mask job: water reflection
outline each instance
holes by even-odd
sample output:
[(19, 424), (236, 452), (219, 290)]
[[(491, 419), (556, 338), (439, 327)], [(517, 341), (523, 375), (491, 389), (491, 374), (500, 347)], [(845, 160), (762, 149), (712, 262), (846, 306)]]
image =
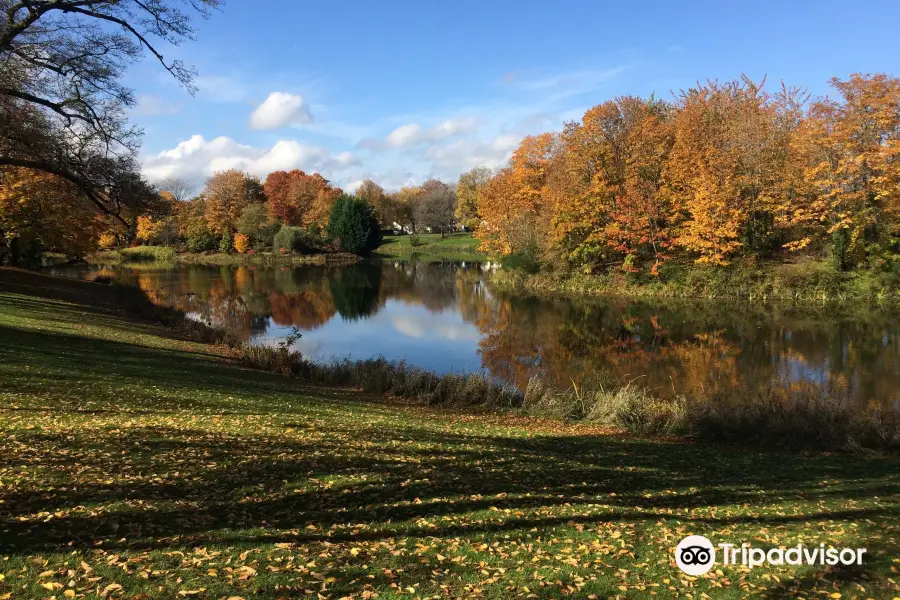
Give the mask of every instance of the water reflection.
[[(845, 316), (802, 314), (782, 307), (759, 310), (718, 304), (682, 305), (614, 301), (594, 302), (550, 301), (493, 294), (485, 283), (485, 265), (458, 263), (374, 262), (345, 267), (211, 267), (185, 266), (167, 269), (110, 267), (111, 274), (140, 286), (157, 302), (177, 307), (215, 326), (228, 328), (241, 338), (256, 343), (272, 343), (296, 327), (304, 332), (297, 348), (314, 359), (383, 356), (439, 372), (483, 370), (500, 379), (522, 386), (538, 372), (560, 387), (611, 380), (634, 381), (664, 396), (686, 394), (699, 398), (731, 394), (738, 388), (749, 394), (765, 393), (773, 388), (787, 392), (810, 388), (820, 393), (854, 402), (860, 409), (875, 404), (894, 406), (900, 399), (899, 323), (889, 314)], [(82, 276), (86, 273), (69, 270), (65, 274)]]

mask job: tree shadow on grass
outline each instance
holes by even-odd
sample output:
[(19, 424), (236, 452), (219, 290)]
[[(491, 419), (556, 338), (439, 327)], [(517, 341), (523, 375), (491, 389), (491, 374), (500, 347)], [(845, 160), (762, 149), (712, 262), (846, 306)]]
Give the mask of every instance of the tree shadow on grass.
[[(211, 545), (247, 548), (276, 544), (312, 545), (353, 544), (411, 538), (430, 540), (500, 534), (522, 542), (561, 528), (615, 524), (649, 525), (673, 519), (695, 530), (731, 530), (736, 526), (765, 529), (802, 524), (813, 530), (822, 523), (896, 520), (900, 511), (900, 478), (892, 461), (840, 456), (801, 456), (721, 452), (707, 459), (705, 468), (698, 468), (695, 446), (592, 436), (540, 436), (531, 438), (467, 435), (445, 429), (360, 422), (331, 423), (328, 432), (298, 430), (299, 437), (162, 425), (78, 433), (22, 432), (0, 444), (0, 470), (51, 474), (52, 484), (23, 485), (0, 492), (0, 555), (21, 555), (102, 548), (109, 552), (136, 552), (171, 549), (173, 543), (190, 547)], [(873, 547), (864, 569), (844, 569), (839, 576), (868, 584), (878, 576), (872, 566), (884, 566), (890, 551)], [(795, 498), (806, 502), (802, 511), (790, 513), (764, 507)], [(337, 589), (358, 589), (350, 569), (336, 581)], [(811, 589), (820, 581), (812, 574), (798, 589)], [(881, 505), (855, 505), (875, 496), (886, 499)], [(372, 585), (388, 585), (392, 579), (378, 576)], [(757, 507), (751, 516), (738, 508), (749, 505)], [(722, 506), (721, 512), (698, 511), (711, 506)], [(783, 588), (772, 586), (772, 598)], [(54, 513), (54, 519), (33, 518)]]
[[(900, 507), (894, 500), (878, 508), (850, 509), (833, 505), (876, 497), (900, 498), (900, 481), (890, 463), (838, 457), (805, 458), (763, 454), (722, 456), (700, 470), (692, 456), (696, 448), (643, 441), (612, 441), (594, 437), (491, 438), (380, 425), (377, 429), (332, 426), (328, 434), (304, 441), (173, 427), (132, 427), (88, 439), (44, 432), (16, 436), (15, 446), (27, 445), (29, 453), (3, 447), (2, 466), (21, 469), (38, 465), (77, 478), (77, 471), (116, 475), (116, 481), (84, 482), (71, 489), (6, 491), (0, 512), (7, 520), (0, 552), (29, 552), (49, 549), (60, 543), (94, 544), (107, 522), (117, 522), (121, 530), (102, 538), (108, 546), (126, 531), (132, 544), (142, 537), (195, 536), (199, 541), (223, 528), (250, 529), (264, 524), (278, 530), (301, 529), (312, 523), (338, 527), (360, 522), (402, 524), (369, 534), (374, 537), (455, 535), (472, 530), (509, 530), (556, 526), (570, 521), (655, 520), (675, 509), (680, 520), (718, 526), (750, 521), (762, 525), (805, 521), (895, 518)], [(416, 519), (473, 513), (490, 509), (518, 511), (577, 504), (595, 504), (596, 515), (503, 519), (499, 522), (434, 529), (416, 527)], [(779, 500), (798, 499), (821, 507), (802, 514), (691, 516), (690, 510), (710, 506), (751, 504), (762, 506)], [(92, 516), (77, 512), (48, 524), (15, 521), (18, 516), (38, 512), (56, 512), (90, 504), (115, 504), (138, 501), (158, 506), (146, 511), (123, 508)], [(257, 542), (342, 540), (340, 536), (278, 534)], [(348, 481), (328, 488), (309, 483), (326, 477)], [(831, 485), (818, 485), (827, 472)]]

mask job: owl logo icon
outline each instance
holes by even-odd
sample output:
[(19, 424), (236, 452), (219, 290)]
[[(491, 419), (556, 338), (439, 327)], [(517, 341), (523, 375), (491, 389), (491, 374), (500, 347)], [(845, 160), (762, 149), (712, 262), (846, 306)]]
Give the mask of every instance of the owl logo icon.
[(711, 569), (715, 562), (715, 550), (713, 545), (707, 537), (696, 535), (690, 535), (681, 540), (677, 546), (675, 552), (676, 565), (685, 573), (692, 576), (699, 576), (705, 574)]

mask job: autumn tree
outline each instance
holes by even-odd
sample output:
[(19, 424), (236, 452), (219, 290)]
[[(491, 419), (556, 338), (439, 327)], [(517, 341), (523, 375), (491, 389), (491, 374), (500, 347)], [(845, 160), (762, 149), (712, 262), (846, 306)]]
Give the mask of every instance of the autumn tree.
[(481, 221), (478, 211), (478, 194), (481, 189), (486, 186), (491, 177), (492, 173), (487, 167), (479, 166), (461, 174), (456, 187), (457, 204), (455, 215), (458, 222), (470, 230), (475, 230)]
[(195, 252), (214, 250), (218, 242), (216, 235), (209, 226), (206, 215), (207, 209), (207, 201), (202, 195), (189, 201), (176, 204), (175, 220), (177, 224), (178, 235), (184, 242), (188, 250)]
[(674, 132), (670, 109), (668, 104), (652, 100), (640, 106), (634, 119), (628, 125), (625, 143), (624, 178), (607, 212), (608, 218), (602, 232), (608, 245), (622, 256), (621, 268), (632, 273), (646, 269), (652, 275), (658, 275), (660, 266), (669, 256), (679, 216), (677, 208), (663, 192), (663, 172), (674, 141)]
[(403, 227), (407, 227), (413, 233), (418, 232), (422, 225), (417, 221), (418, 213), (418, 207), (421, 201), (423, 194), (422, 187), (408, 186), (402, 188), (391, 196), (395, 213), (395, 221)]
[(627, 175), (628, 146), (630, 132), (643, 115), (646, 107), (644, 100), (632, 97), (624, 97), (602, 103), (588, 110), (580, 122), (568, 123), (559, 137), (548, 166), (547, 185), (545, 193), (552, 215), (550, 232), (551, 244), (562, 249), (564, 257), (571, 262), (592, 269), (615, 262), (616, 246), (607, 236), (607, 228), (618, 197), (624, 194)]
[(236, 252), (243, 254), (247, 252), (251, 248), (249, 236), (244, 234), (238, 233), (234, 235), (233, 246)]
[(338, 188), (332, 187), (329, 182), (317, 173), (309, 175), (299, 170), (277, 171), (267, 175), (264, 187), (265, 194), (267, 198), (271, 217), (287, 225), (309, 227), (314, 225), (322, 229), (326, 225), (331, 206), (342, 191)]
[(481, 248), (503, 254), (525, 251), (534, 254), (547, 231), (547, 215), (545, 197), (547, 178), (552, 155), (557, 139), (556, 135), (548, 133), (525, 138), (512, 156), (509, 167), (500, 171), (478, 193), (478, 212), (483, 218), (476, 231), (476, 237), (482, 241)]
[(108, 223), (99, 215), (77, 186), (65, 179), (45, 172), (23, 168), (7, 167), (0, 170), (0, 263), (5, 261), (15, 266), (39, 266), (39, 254), (45, 251), (58, 251), (74, 257), (80, 257), (97, 248), (99, 235), (108, 227)]
[(804, 187), (800, 188), (791, 208), (790, 222), (803, 227), (806, 234), (794, 242), (795, 247), (807, 247), (816, 236), (829, 236), (835, 267), (845, 269), (869, 254), (895, 257), (900, 254), (900, 125), (900, 79), (883, 75), (866, 75), (854, 74), (846, 82), (835, 78), (831, 82), (843, 101), (824, 99), (812, 103), (808, 117), (799, 124), (793, 143), (801, 164)]
[(136, 225), (136, 238), (140, 241), (149, 244), (158, 243), (164, 232), (166, 227), (165, 221), (148, 215), (142, 215), (137, 218)]
[(207, 225), (212, 232), (221, 235), (235, 231), (238, 220), (245, 207), (253, 203), (258, 203), (264, 201), (263, 187), (258, 179), (241, 171), (232, 169), (227, 171), (218, 172), (208, 179), (204, 190), (205, 204), (205, 214)]
[(684, 92), (679, 100), (675, 124), (675, 141), (666, 169), (667, 191), (687, 215), (675, 242), (696, 256), (698, 262), (724, 265), (745, 246), (751, 252), (764, 251), (777, 243), (776, 213), (784, 202), (781, 196), (792, 132), (778, 118), (778, 106), (761, 86), (744, 77), (743, 81), (723, 84), (712, 82)]
[(371, 204), (375, 210), (382, 227), (390, 227), (393, 222), (394, 212), (394, 207), (390, 197), (387, 195), (382, 187), (370, 179), (366, 179), (360, 185), (355, 192), (355, 196), (364, 200)]

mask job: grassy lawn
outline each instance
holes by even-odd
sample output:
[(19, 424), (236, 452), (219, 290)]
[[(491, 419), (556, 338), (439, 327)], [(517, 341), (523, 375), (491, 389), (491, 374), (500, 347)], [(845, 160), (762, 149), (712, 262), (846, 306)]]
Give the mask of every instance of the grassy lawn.
[(479, 240), (475, 239), (471, 232), (457, 232), (448, 234), (442, 239), (440, 234), (418, 234), (419, 246), (411, 246), (409, 235), (384, 236), (382, 245), (377, 250), (378, 254), (389, 256), (409, 256), (414, 254), (424, 258), (433, 258), (449, 260), (470, 260), (474, 257), (484, 257), (478, 251)]
[[(900, 595), (900, 471), (897, 459), (840, 455), (791, 455), (643, 439), (594, 429), (514, 417), (443, 413), (423, 406), (388, 404), (353, 390), (303, 387), (295, 380), (239, 368), (215, 348), (180, 338), (175, 332), (116, 310), (98, 284), (30, 281), (12, 284), (0, 275), (0, 598), (553, 598), (740, 597), (893, 598)], [(675, 567), (672, 549), (686, 534), (704, 534), (715, 542), (748, 542), (761, 547), (828, 544), (869, 549), (861, 567), (739, 567), (718, 565), (706, 576), (690, 579)]]

